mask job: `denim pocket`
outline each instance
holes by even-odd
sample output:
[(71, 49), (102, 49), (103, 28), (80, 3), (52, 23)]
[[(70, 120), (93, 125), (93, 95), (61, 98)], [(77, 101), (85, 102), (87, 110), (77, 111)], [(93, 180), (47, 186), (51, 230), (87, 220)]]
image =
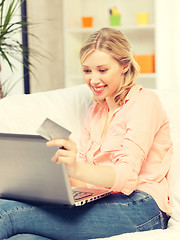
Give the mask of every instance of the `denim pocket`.
[(152, 230), (157, 229), (162, 229), (160, 228), (164, 229), (164, 223), (162, 213), (160, 212), (159, 214), (146, 222), (142, 224), (137, 226), (136, 230), (137, 232), (144, 231)]

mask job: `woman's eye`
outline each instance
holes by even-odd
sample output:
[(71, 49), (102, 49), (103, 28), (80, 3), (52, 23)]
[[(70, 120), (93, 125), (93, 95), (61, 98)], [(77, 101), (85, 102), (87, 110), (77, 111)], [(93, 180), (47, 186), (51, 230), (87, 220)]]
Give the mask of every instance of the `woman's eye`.
[(99, 71), (102, 73), (104, 73), (108, 70), (106, 69), (101, 69)]
[(92, 71), (88, 69), (84, 69), (83, 72), (86, 73), (90, 73)]

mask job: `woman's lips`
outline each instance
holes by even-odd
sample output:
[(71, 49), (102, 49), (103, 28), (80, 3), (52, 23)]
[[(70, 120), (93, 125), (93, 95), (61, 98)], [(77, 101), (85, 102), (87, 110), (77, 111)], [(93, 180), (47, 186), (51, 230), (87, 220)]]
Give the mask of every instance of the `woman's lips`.
[(102, 85), (104, 86), (99, 86), (97, 87), (91, 86), (93, 90), (96, 94), (101, 94), (104, 90), (107, 85)]

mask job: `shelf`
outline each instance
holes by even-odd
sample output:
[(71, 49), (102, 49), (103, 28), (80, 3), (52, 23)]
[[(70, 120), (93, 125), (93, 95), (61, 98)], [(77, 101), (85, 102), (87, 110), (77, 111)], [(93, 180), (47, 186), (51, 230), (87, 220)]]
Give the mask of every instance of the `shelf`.
[[(155, 0), (134, 0), (136, 1), (128, 0), (100, 0), (96, 1), (88, 0), (63, 0), (64, 6), (64, 41), (65, 75), (65, 81), (66, 86), (70, 86), (79, 84), (84, 83), (84, 81), (81, 74), (81, 70), (79, 58), (79, 50), (82, 44), (85, 40), (87, 36), (101, 29), (107, 27), (116, 29), (121, 31), (125, 34), (129, 41), (131, 45), (132, 49), (134, 55), (156, 55), (156, 32), (155, 9)], [(109, 10), (112, 6), (116, 6), (122, 14), (122, 18), (119, 26), (110, 26), (109, 14)], [(150, 74), (140, 74), (140, 80), (143, 86), (154, 87), (156, 86), (157, 76), (155, 72)], [(149, 12), (149, 23), (146, 25), (137, 25), (136, 13), (140, 12)], [(93, 27), (89, 28), (82, 28), (82, 16), (93, 16)], [(69, 8), (74, 10), (73, 15)], [(131, 8), (128, 7), (131, 5)]]
[[(142, 31), (147, 30), (153, 30), (155, 29), (155, 25), (154, 24), (151, 24), (147, 25), (137, 26), (139, 25), (132, 26), (134, 25), (128, 26), (118, 26), (116, 27), (106, 26), (109, 27), (118, 29), (122, 31), (135, 31), (140, 30), (138, 31), (144, 30)], [(68, 29), (68, 32), (71, 33), (89, 33), (97, 31), (101, 28), (100, 27), (98, 28), (92, 27), (94, 28), (72, 28)]]

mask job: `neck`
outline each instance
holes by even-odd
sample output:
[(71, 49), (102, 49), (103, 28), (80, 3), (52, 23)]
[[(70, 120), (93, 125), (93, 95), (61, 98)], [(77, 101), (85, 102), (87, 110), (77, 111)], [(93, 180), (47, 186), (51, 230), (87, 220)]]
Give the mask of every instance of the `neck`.
[(106, 101), (109, 109), (109, 113), (113, 113), (118, 107), (119, 106), (115, 103), (114, 99), (111, 99), (107, 98)]

